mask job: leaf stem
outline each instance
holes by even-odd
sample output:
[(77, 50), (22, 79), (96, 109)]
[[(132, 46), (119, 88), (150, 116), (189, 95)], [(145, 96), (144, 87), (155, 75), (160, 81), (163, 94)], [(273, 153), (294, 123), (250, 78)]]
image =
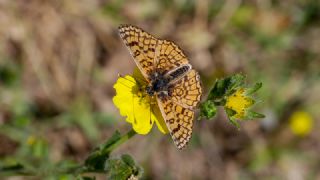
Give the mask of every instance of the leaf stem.
[(135, 135), (136, 135), (136, 132), (132, 129), (129, 131), (124, 135), (115, 143), (108, 148), (103, 151), (105, 153), (109, 153), (111, 152), (119, 146), (124, 143)]

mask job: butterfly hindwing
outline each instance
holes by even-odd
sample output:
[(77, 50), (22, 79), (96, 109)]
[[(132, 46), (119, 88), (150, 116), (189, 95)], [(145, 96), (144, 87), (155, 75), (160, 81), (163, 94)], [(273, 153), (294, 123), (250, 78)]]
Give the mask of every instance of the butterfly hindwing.
[(158, 104), (161, 112), (163, 116), (172, 138), (176, 146), (180, 149), (184, 148), (189, 141), (191, 137), (192, 133), (193, 122), (194, 116), (194, 111), (188, 108), (186, 108), (178, 104), (174, 103), (170, 99), (162, 101), (158, 98)]
[(187, 74), (174, 84), (173, 85), (171, 95), (170, 93), (171, 100), (185, 107), (189, 107), (189, 108), (193, 109), (199, 104), (201, 97), (202, 93), (200, 77), (198, 73), (193, 69), (191, 69)]
[(183, 77), (173, 85), (171, 94), (167, 98), (162, 100), (158, 98), (158, 104), (166, 123), (172, 137), (177, 147), (181, 150), (187, 144), (191, 137), (193, 124), (194, 114), (194, 108), (199, 104), (202, 92), (200, 81), (200, 77), (196, 71), (192, 69)]

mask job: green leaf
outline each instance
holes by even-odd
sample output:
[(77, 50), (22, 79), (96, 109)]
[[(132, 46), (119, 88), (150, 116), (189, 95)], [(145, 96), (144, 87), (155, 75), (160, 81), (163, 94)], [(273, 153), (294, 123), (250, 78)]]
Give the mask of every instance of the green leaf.
[(129, 166), (134, 167), (135, 165), (135, 163), (133, 159), (130, 155), (126, 154), (124, 154), (124, 156), (123, 154), (121, 158), (123, 162), (124, 162)]
[(229, 119), (230, 123), (234, 125), (238, 130), (240, 129), (240, 125), (235, 118), (229, 117)]
[(37, 139), (35, 143), (33, 144), (31, 148), (32, 150), (32, 155), (35, 157), (40, 158), (44, 158), (48, 156), (49, 148), (47, 144), (44, 140), (40, 139)]
[(14, 62), (9, 60), (11, 59), (5, 59), (1, 58), (0, 62), (1, 60), (5, 60), (1, 62), (6, 62), (5, 64), (1, 63), (0, 66), (0, 84), (3, 84), (7, 86), (13, 86), (18, 84), (16, 83), (19, 83), (21, 75), (21, 67), (19, 67), (16, 63), (12, 63)]
[(231, 124), (232, 124), (238, 129), (240, 129), (240, 125), (237, 120), (233, 117), (236, 113), (237, 112), (229, 108), (225, 108), (225, 110)]
[(142, 173), (142, 169), (138, 166), (136, 164), (130, 155), (124, 154), (126, 155), (122, 155), (121, 158), (115, 158), (107, 160), (106, 164), (105, 169), (108, 173), (108, 179), (125, 180), (127, 180), (130, 176), (134, 175), (132, 176), (140, 177)]
[(92, 110), (92, 106), (90, 103), (88, 98), (84, 96), (78, 96), (73, 102), (71, 106), (69, 106), (69, 116), (68, 120), (72, 121), (78, 124), (83, 130), (87, 136), (91, 140), (97, 140), (99, 135), (98, 134), (97, 126), (93, 116)]
[(232, 94), (236, 89), (244, 84), (244, 82), (245, 76), (241, 74), (236, 74), (229, 77), (222, 79), (216, 80), (214, 87), (213, 87), (209, 93), (208, 100), (212, 100), (215, 101), (220, 99), (224, 97), (225, 96)]
[(261, 118), (265, 118), (265, 115), (252, 111), (247, 111), (245, 119), (250, 119)]
[[(230, 91), (234, 91), (235, 90), (239, 87), (244, 85), (245, 77), (244, 75), (240, 74), (236, 74), (234, 75), (233, 75), (227, 78), (228, 80), (227, 93)], [(229, 95), (229, 94), (225, 94), (228, 95)], [(231, 93), (233, 92), (229, 92)]]
[(251, 95), (256, 92), (262, 87), (262, 83), (261, 82), (257, 82), (259, 83), (256, 83), (253, 87), (249, 88), (246, 89), (246, 95)]
[(233, 117), (236, 113), (237, 112), (229, 108), (225, 108), (226, 113), (228, 116), (229, 117)]
[(200, 118), (204, 118), (202, 117), (209, 119), (213, 118), (216, 115), (217, 109), (215, 105), (211, 100), (208, 100), (206, 101), (200, 105)]
[(102, 154), (101, 151), (93, 151), (85, 161), (85, 166), (86, 170), (95, 170), (99, 171), (104, 169), (105, 162), (109, 157), (109, 153)]
[(118, 141), (120, 140), (121, 136), (120, 132), (118, 131), (116, 131), (109, 140), (108, 140), (93, 151), (85, 161), (85, 167), (90, 170), (104, 170), (105, 163), (108, 158), (109, 158), (110, 152), (109, 148)]

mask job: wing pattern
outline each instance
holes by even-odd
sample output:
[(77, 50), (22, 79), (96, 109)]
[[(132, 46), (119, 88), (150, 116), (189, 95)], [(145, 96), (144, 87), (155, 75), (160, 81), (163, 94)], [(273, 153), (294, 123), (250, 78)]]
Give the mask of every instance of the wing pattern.
[(159, 40), (159, 42), (156, 49), (157, 58), (156, 59), (156, 68), (159, 69), (164, 72), (169, 72), (167, 71), (173, 70), (185, 64), (188, 64), (188, 61), (186, 57), (182, 51), (177, 45), (170, 41), (166, 40)]
[(169, 96), (165, 99), (161, 99), (157, 98), (159, 107), (163, 115), (168, 128), (173, 139), (177, 147), (181, 149), (186, 146), (191, 137), (192, 133), (193, 122), (194, 116), (194, 108), (199, 104), (202, 92), (200, 81), (200, 78), (198, 74), (195, 70), (190, 70), (187, 75), (186, 75), (180, 80), (172, 86), (172, 91)]
[(155, 50), (157, 46), (158, 40), (154, 37), (148, 33), (137, 27), (130, 25), (121, 25), (119, 28), (119, 32), (120, 36), (129, 50), (142, 74), (148, 81), (150, 73), (153, 71), (155, 64), (154, 59), (155, 61)]

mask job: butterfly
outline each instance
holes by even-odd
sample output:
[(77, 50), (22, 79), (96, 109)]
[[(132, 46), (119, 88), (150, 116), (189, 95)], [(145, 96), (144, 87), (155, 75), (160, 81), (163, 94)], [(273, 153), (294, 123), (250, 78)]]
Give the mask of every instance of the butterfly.
[(150, 34), (138, 27), (131, 25), (119, 25), (119, 34), (124, 43), (129, 50), (137, 66), (147, 83), (147, 87), (143, 90), (151, 97), (155, 98), (163, 118), (174, 142), (178, 149), (184, 148), (191, 138), (194, 118), (195, 114), (195, 109), (199, 103), (201, 98), (202, 92), (200, 77), (197, 71), (193, 69), (191, 65), (182, 50), (174, 43), (172, 41), (159, 39)]

